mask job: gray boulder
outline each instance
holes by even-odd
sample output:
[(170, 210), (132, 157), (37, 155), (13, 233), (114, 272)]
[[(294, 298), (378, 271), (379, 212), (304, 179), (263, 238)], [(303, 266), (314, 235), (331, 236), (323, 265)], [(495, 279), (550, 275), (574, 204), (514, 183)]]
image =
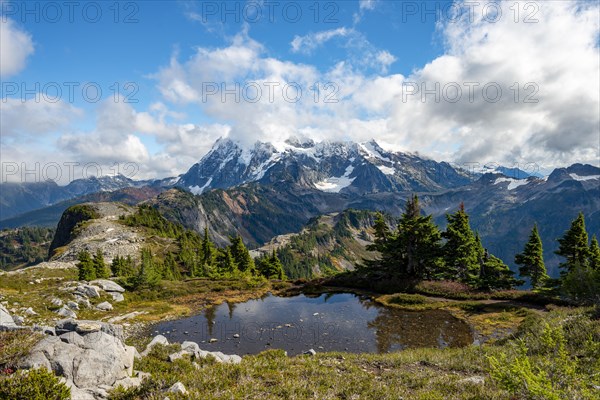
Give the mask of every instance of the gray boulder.
[(90, 282), (91, 285), (95, 285), (107, 292), (115, 292), (124, 293), (125, 289), (116, 283), (110, 280), (103, 279), (99, 279)]
[(125, 300), (124, 295), (118, 292), (108, 292), (109, 296), (110, 294), (114, 302), (121, 302)]
[(66, 319), (58, 322), (55, 329), (57, 336), (67, 332), (76, 332), (83, 335), (96, 332), (103, 332), (118, 339), (118, 340), (122, 341), (124, 340), (123, 327), (119, 325), (115, 325), (98, 321), (94, 321)]
[(143, 356), (147, 356), (155, 345), (165, 345), (165, 346), (169, 344), (168, 340), (164, 336), (160, 335), (156, 335), (147, 346), (145, 350), (140, 354)]
[(17, 326), (13, 318), (5, 307), (1, 304), (0, 305), (0, 331), (3, 330), (7, 330), (13, 328)]
[(50, 365), (52, 370), (58, 375), (64, 377), (68, 382), (72, 382), (78, 389), (95, 388), (101, 385), (113, 385), (118, 381), (130, 377), (133, 371), (134, 353), (134, 348), (124, 345), (122, 341), (102, 331), (94, 331), (86, 334), (80, 334), (76, 332), (70, 332), (63, 334), (58, 338), (54, 337), (46, 337), (34, 347), (30, 355), (25, 361), (23, 366), (31, 368)]
[(63, 306), (63, 307), (56, 311), (56, 313), (60, 316), (68, 318), (77, 318), (77, 317), (76, 313), (66, 306)]
[(113, 305), (108, 302), (103, 302), (95, 306), (100, 310), (105, 311), (109, 311), (113, 309)]
[(167, 392), (170, 393), (187, 394), (187, 391), (185, 387), (182, 382), (177, 382), (168, 389)]
[(68, 307), (72, 310), (78, 311), (80, 308), (78, 303), (73, 301), (69, 301), (68, 303), (67, 301), (67, 307)]
[(100, 294), (101, 288), (97, 286), (91, 285), (80, 285), (76, 287), (76, 292), (80, 293), (90, 298), (96, 298), (100, 297)]

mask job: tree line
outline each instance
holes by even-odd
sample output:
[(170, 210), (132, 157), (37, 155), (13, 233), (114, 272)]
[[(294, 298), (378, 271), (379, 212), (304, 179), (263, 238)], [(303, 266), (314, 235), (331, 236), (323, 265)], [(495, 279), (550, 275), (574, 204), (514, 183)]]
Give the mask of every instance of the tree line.
[(131, 226), (146, 228), (149, 234), (171, 239), (177, 244), (178, 249), (168, 251), (158, 254), (150, 248), (142, 248), (138, 262), (130, 256), (125, 257), (119, 256), (114, 257), (109, 266), (105, 263), (102, 252), (98, 250), (93, 256), (87, 251), (80, 252), (78, 267), (80, 280), (90, 280), (112, 276), (126, 278), (134, 287), (155, 286), (162, 280), (177, 280), (201, 277), (217, 279), (231, 279), (262, 276), (269, 279), (286, 279), (282, 264), (275, 253), (264, 255), (254, 260), (239, 235), (229, 237), (230, 245), (219, 249), (211, 240), (207, 227), (202, 235), (166, 220), (156, 209), (148, 205), (141, 205), (135, 213), (121, 218), (121, 223)]
[[(478, 289), (510, 289), (525, 282), (515, 278), (513, 273), (503, 261), (491, 254), (483, 247), (478, 234), (471, 229), (468, 216), (462, 203), (456, 213), (446, 214), (447, 226), (444, 232), (433, 222), (432, 215), (422, 215), (418, 197), (416, 195), (409, 199), (395, 229), (391, 229), (382, 214), (378, 213), (374, 224), (375, 238), (374, 243), (367, 248), (372, 251), (377, 251), (382, 255), (375, 261), (365, 261), (365, 267), (387, 273), (419, 280), (449, 280), (462, 282)], [(562, 273), (560, 279), (550, 279), (547, 273), (543, 257), (543, 246), (538, 232), (537, 225), (533, 226), (529, 239), (522, 252), (515, 256), (515, 262), (519, 267), (520, 277), (528, 277), (534, 290), (552, 290), (561, 289), (580, 298), (600, 295), (600, 249), (595, 235), (589, 243), (584, 218), (581, 212), (572, 223), (570, 228), (559, 241), (559, 249), (555, 252), (566, 259), (561, 265)]]

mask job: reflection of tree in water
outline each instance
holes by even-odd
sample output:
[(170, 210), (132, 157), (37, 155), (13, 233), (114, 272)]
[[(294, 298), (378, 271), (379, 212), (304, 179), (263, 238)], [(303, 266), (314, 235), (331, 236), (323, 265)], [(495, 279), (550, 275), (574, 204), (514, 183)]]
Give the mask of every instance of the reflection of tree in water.
[(214, 321), (216, 314), (216, 308), (218, 307), (210, 306), (205, 309), (204, 315), (207, 321), (208, 330), (208, 334), (209, 338), (213, 336)]
[(231, 302), (226, 302), (228, 307), (229, 314), (229, 318), (230, 320), (233, 319), (233, 315), (236, 305), (235, 303)]
[(379, 353), (388, 352), (394, 348), (423, 347), (460, 347), (470, 345), (473, 340), (471, 329), (467, 323), (454, 317), (448, 312), (437, 310), (419, 312), (403, 311), (381, 307), (377, 317), (368, 323), (369, 328), (374, 329)]

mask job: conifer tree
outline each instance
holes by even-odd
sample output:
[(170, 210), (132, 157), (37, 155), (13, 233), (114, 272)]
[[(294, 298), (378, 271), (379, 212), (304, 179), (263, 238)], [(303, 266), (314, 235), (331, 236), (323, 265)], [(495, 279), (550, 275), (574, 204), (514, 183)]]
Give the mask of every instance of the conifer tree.
[(447, 240), (442, 249), (446, 266), (446, 270), (445, 274), (446, 278), (458, 280), (471, 284), (475, 282), (480, 272), (480, 265), (479, 261), (480, 255), (480, 249), (477, 244), (475, 236), (469, 224), (469, 217), (464, 208), (462, 202), (457, 213), (446, 215), (448, 223), (446, 230), (441, 236)]
[(273, 250), (270, 256), (263, 255), (257, 262), (259, 272), (264, 276), (269, 279), (286, 279), (285, 273), (283, 269), (283, 265), (277, 256), (275, 250)]
[(217, 261), (218, 269), (220, 274), (225, 274), (230, 276), (235, 275), (238, 270), (230, 250), (227, 246), (226, 248), (218, 250)]
[(585, 226), (584, 214), (580, 212), (577, 218), (573, 220), (568, 231), (566, 231), (562, 238), (558, 239), (559, 244), (559, 248), (555, 253), (565, 258), (567, 260), (559, 265), (559, 266), (568, 272), (573, 270), (577, 266), (584, 268), (588, 266), (589, 247), (588, 246), (588, 235)]
[(92, 258), (89, 252), (85, 250), (78, 254), (78, 258), (79, 262), (77, 266), (79, 273), (79, 280), (90, 281), (96, 279), (96, 272)]
[(530, 278), (531, 284), (534, 290), (544, 286), (549, 277), (544, 263), (542, 242), (537, 228), (537, 224), (534, 224), (531, 233), (522, 253), (517, 254), (515, 257), (515, 264), (519, 265), (519, 275)]
[(381, 254), (380, 258), (375, 260), (364, 260), (366, 266), (373, 269), (379, 269), (389, 271), (393, 270), (396, 263), (396, 258), (391, 245), (396, 239), (395, 234), (390, 229), (382, 213), (377, 212), (373, 228), (375, 237), (374, 242), (365, 248), (369, 251), (375, 251)]
[(514, 278), (514, 272), (510, 270), (508, 266), (500, 259), (492, 255), (485, 251), (480, 269), (481, 273), (479, 277), (478, 284), (479, 288), (488, 290), (503, 289), (510, 289), (520, 283), (517, 279)]
[(94, 268), (96, 272), (96, 279), (106, 279), (110, 277), (110, 272), (106, 264), (101, 250), (97, 248), (97, 251), (93, 258), (93, 262)]
[(589, 267), (599, 272), (600, 274), (600, 247), (597, 240), (596, 235), (593, 235), (592, 238), (589, 250)]
[(169, 252), (166, 256), (163, 265), (163, 271), (162, 275), (165, 280), (180, 280), (181, 276), (176, 260), (173, 253)]
[(242, 272), (248, 272), (252, 274), (256, 274), (254, 261), (251, 256), (248, 250), (244, 244), (240, 235), (234, 237), (230, 237), (231, 246), (229, 247), (234, 260), (238, 268)]
[(161, 278), (160, 274), (157, 270), (151, 251), (149, 249), (143, 248), (141, 254), (141, 260), (140, 269), (136, 278), (135, 285), (137, 287), (151, 286), (151, 287), (155, 286), (159, 283)]
[(201, 260), (203, 272), (204, 276), (208, 276), (212, 269), (214, 265), (215, 261), (215, 250), (214, 245), (210, 239), (208, 231), (208, 227), (205, 227), (204, 234), (201, 247), (202, 251), (201, 256), (202, 254), (202, 260)]
[(399, 268), (400, 272), (409, 276), (421, 279), (426, 278), (431, 278), (438, 274), (440, 265), (440, 248), (441, 235), (437, 227), (432, 220), (432, 216), (422, 216), (418, 197), (415, 194), (406, 204), (405, 211), (401, 217), (395, 234), (390, 246), (393, 250), (391, 255), (396, 261)]

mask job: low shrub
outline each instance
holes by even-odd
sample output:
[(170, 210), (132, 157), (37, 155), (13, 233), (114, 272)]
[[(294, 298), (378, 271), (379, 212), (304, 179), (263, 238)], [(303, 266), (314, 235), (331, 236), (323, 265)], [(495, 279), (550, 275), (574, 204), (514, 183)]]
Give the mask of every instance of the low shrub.
[(53, 373), (48, 371), (44, 368), (25, 371), (20, 371), (9, 376), (0, 377), (0, 398), (14, 400), (67, 400), (71, 398), (70, 389), (56, 377)]

